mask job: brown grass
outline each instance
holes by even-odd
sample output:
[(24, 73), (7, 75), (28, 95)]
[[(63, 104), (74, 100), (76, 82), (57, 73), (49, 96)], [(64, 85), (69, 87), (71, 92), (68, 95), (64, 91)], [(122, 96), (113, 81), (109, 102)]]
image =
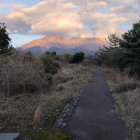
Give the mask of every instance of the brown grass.
[(49, 80), (48, 75), (45, 74), (43, 66), (40, 60), (27, 55), (17, 54), (16, 56), (12, 56), (1, 58), (0, 59), (0, 91), (6, 94), (11, 95), (19, 93), (32, 93), (38, 91), (42, 92), (44, 89), (48, 88), (49, 84)]
[(0, 131), (11, 131), (9, 132), (18, 131), (22, 132), (27, 131), (32, 131), (36, 130), (36, 125), (33, 124), (33, 122), (39, 124), (37, 126), (37, 130), (43, 131), (50, 128), (53, 124), (56, 118), (60, 114), (63, 107), (67, 101), (78, 96), (79, 89), (84, 86), (87, 82), (89, 77), (90, 77), (86, 67), (82, 66), (79, 64), (70, 64), (62, 62), (63, 63), (59, 62), (61, 67), (58, 73), (52, 76), (51, 83), (48, 75), (44, 73), (44, 67), (39, 59), (35, 58), (28, 54), (18, 54), (8, 57), (4, 58), (0, 58)]
[(40, 123), (42, 114), (46, 111), (47, 111), (47, 104), (48, 103), (44, 102), (40, 104), (37, 108), (34, 115), (33, 121), (35, 124), (39, 124)]
[(128, 92), (121, 93), (121, 95), (116, 95), (115, 97), (117, 101), (118, 107), (117, 105), (116, 112), (117, 112), (121, 114), (127, 125), (130, 129), (130, 138), (128, 139), (133, 140), (139, 140), (140, 138), (140, 116), (139, 118), (140, 114), (140, 88), (135, 88), (137, 89), (126, 91)]
[(62, 67), (61, 71), (60, 71), (55, 75), (53, 77), (53, 87), (50, 92), (50, 94), (45, 97), (45, 102), (41, 103), (37, 108), (34, 115), (34, 119), (33, 119), (35, 123), (39, 124), (42, 120), (40, 120), (44, 118), (42, 117), (49, 112), (50, 114), (55, 115), (55, 113), (51, 113), (53, 112), (57, 112), (56, 114), (60, 114), (59, 113), (67, 101), (68, 101), (78, 96), (79, 95), (78, 93), (80, 88), (86, 85), (89, 78), (90, 77), (88, 72), (86, 68), (80, 65), (73, 65), (73, 68), (71, 64), (70, 67)]
[(139, 140), (140, 138), (140, 81), (138, 80), (134, 77), (129, 77), (126, 73), (122, 73), (118, 71), (113, 70), (110, 70), (106, 71), (108, 82), (113, 92), (114, 97), (116, 101), (117, 106), (116, 107), (116, 113), (120, 114), (122, 117), (122, 118), (126, 123), (130, 130), (130, 137), (127, 139), (132, 140)]

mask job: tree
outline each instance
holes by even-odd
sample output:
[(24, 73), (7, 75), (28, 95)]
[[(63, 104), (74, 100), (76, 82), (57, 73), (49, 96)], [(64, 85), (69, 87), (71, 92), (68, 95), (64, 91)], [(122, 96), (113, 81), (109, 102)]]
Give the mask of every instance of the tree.
[(57, 54), (55, 51), (51, 52), (48, 51), (44, 54), (52, 56), (56, 56)]
[(11, 39), (10, 38), (7, 32), (7, 31), (6, 27), (4, 23), (0, 23), (0, 55), (9, 53), (12, 49), (12, 46), (10, 44)]
[(109, 44), (112, 48), (112, 46), (115, 47), (119, 47), (121, 39), (115, 34), (111, 34), (108, 38), (109, 40)]
[(53, 56), (56, 56), (57, 54), (54, 50), (52, 53)]
[(85, 57), (85, 54), (82, 52), (77, 52), (79, 53), (75, 53), (70, 60), (70, 63), (79, 63), (83, 61)]
[(128, 54), (128, 52), (125, 48), (117, 47), (103, 47), (105, 48), (101, 48), (97, 53), (96, 51), (95, 57), (95, 61), (96, 61), (98, 65), (104, 65), (108, 67), (111, 67), (116, 69), (120, 69), (122, 71), (127, 67), (128, 61), (126, 54)]
[(97, 54), (97, 59), (99, 64), (104, 64), (107, 66), (118, 68), (122, 70), (128, 69), (126, 70), (130, 73), (128, 74), (138, 74), (136, 75), (140, 76), (140, 21), (137, 21), (139, 22), (133, 24), (133, 28), (130, 30), (121, 35), (123, 36), (119, 37), (118, 36), (114, 34), (109, 36), (108, 39), (109, 39), (109, 43), (111, 47), (110, 49), (105, 48), (101, 50), (100, 51), (98, 55)]
[(133, 24), (133, 28), (122, 35), (122, 38), (120, 42), (120, 47), (122, 47), (130, 49), (133, 48), (131, 49), (136, 48), (140, 48), (140, 21), (137, 23)]
[(122, 38), (120, 42), (120, 47), (127, 49), (127, 52), (125, 60), (126, 58), (127, 60), (127, 66), (129, 69), (130, 74), (136, 74), (140, 76), (140, 21), (137, 21), (139, 22), (133, 24), (133, 28), (130, 30), (126, 32), (122, 35)]

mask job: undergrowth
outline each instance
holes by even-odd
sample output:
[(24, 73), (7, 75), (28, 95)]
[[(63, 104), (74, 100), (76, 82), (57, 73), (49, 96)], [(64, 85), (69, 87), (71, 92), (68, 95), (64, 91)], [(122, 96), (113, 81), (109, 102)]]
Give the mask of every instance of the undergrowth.
[(124, 120), (129, 129), (129, 134), (128, 139), (131, 140), (139, 140), (140, 138), (140, 81), (134, 77), (129, 77), (126, 73), (122, 73), (118, 71), (112, 70), (106, 70), (106, 74), (108, 79), (108, 82), (110, 86), (113, 93), (113, 95), (116, 101), (116, 107), (115, 112), (120, 115), (122, 116), (122, 120)]

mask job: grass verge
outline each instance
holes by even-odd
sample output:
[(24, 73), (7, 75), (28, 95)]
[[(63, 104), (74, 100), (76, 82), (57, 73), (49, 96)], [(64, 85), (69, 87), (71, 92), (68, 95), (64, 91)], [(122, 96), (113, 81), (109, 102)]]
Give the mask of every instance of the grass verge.
[(140, 81), (133, 77), (129, 77), (126, 73), (122, 73), (118, 71), (106, 69), (104, 71), (108, 80), (108, 84), (109, 84), (113, 94), (116, 104), (115, 113), (119, 114), (121, 117), (121, 119), (125, 121), (129, 129), (130, 130), (128, 139), (131, 140), (139, 140), (140, 138)]

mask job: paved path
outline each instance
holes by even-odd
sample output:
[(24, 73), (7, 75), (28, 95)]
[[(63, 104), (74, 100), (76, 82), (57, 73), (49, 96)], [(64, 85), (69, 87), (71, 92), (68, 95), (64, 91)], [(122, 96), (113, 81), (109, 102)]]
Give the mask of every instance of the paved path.
[(100, 69), (96, 69), (93, 73), (93, 77), (89, 84), (83, 91), (81, 94), (81, 96), (79, 104), (68, 125), (66, 129), (74, 135), (76, 140), (126, 140), (127, 129), (125, 126), (124, 122), (123, 122), (116, 116), (111, 114), (111, 110), (113, 110), (113, 107), (114, 101), (111, 95), (111, 93), (108, 86), (106, 82), (106, 80), (101, 70)]
[(20, 136), (21, 136), (20, 133), (0, 133), (0, 140), (19, 140)]

